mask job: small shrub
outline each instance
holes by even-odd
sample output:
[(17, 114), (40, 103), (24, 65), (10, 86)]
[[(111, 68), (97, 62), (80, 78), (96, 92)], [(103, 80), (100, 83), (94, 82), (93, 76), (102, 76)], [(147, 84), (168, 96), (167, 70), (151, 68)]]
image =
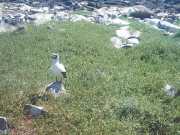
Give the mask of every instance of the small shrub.
[(115, 112), (116, 116), (120, 119), (124, 118), (133, 119), (139, 117), (140, 113), (140, 111), (138, 107), (138, 103), (136, 99), (131, 97), (130, 98), (128, 97), (127, 99), (123, 100), (115, 110)]

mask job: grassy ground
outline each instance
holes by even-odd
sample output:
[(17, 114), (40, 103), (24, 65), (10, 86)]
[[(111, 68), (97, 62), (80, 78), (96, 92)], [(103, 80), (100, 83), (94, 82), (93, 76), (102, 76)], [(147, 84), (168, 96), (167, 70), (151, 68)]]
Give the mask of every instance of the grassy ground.
[(180, 25), (180, 19), (178, 19), (175, 23), (175, 24)]
[[(113, 28), (109, 28), (105, 26), (84, 23), (68, 23), (54, 24), (54, 29), (49, 30), (46, 25), (38, 27), (33, 26), (29, 26), (27, 32), (19, 32), (8, 34), (8, 33), (0, 35), (0, 109), (0, 115), (6, 116), (12, 122), (19, 133), (24, 134), (28, 132), (32, 132), (31, 134), (53, 135), (60, 134), (113, 135), (176, 135), (180, 129), (179, 124), (174, 122), (174, 118), (179, 117), (180, 108), (178, 105), (180, 102), (179, 97), (172, 98), (165, 95), (163, 89), (166, 83), (172, 84), (178, 89), (180, 89), (180, 48), (179, 39), (164, 36), (160, 33), (143, 25), (135, 23), (131, 24), (133, 28), (143, 32), (139, 47), (131, 49), (124, 49), (120, 50), (113, 48), (110, 42), (110, 37), (116, 34)], [(66, 66), (68, 73), (68, 77), (65, 85), (69, 95), (55, 99), (51, 98), (48, 102), (39, 101), (37, 105), (43, 105), (50, 111), (47, 117), (33, 120), (29, 127), (26, 124), (22, 125), (23, 117), (22, 111), (24, 103), (29, 103), (29, 98), (33, 93), (37, 93), (55, 78), (48, 74), (48, 68), (50, 64), (50, 53), (57, 52), (60, 54), (62, 61)]]

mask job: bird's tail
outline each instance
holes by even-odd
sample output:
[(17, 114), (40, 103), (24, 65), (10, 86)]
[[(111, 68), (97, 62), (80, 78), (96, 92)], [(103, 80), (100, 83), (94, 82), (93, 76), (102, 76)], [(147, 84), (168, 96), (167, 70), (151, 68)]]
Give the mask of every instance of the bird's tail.
[(67, 78), (67, 76), (66, 72), (62, 72), (63, 77), (66, 78)]

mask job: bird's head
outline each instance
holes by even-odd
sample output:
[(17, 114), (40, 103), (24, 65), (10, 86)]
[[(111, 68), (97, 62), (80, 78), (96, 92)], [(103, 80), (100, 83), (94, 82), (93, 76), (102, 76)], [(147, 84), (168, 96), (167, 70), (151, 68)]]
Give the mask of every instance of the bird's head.
[(52, 57), (51, 55), (52, 60), (56, 60), (59, 59), (59, 54), (55, 53), (52, 53)]
[(59, 61), (59, 54), (55, 53), (52, 53), (51, 57), (52, 61), (52, 63), (60, 62)]

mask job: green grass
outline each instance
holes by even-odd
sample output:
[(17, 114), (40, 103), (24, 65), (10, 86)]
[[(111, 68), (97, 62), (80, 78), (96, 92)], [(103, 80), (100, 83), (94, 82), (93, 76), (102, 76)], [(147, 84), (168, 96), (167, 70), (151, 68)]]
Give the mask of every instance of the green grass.
[(180, 103), (179, 97), (170, 98), (164, 94), (163, 89), (166, 83), (172, 84), (178, 89), (180, 89), (180, 47), (179, 40), (164, 36), (159, 32), (152, 29), (144, 25), (134, 22), (130, 25), (135, 29), (142, 31), (141, 43), (137, 48), (120, 50), (113, 48), (110, 42), (110, 37), (116, 34), (113, 28), (100, 25), (79, 22), (81, 23), (66, 23), (54, 24), (54, 30), (48, 30), (46, 25), (37, 27), (33, 26), (29, 26), (27, 32), (13, 33), (8, 33), (0, 35), (0, 59), (1, 63), (0, 68), (0, 114), (9, 118), (16, 128), (19, 128), (20, 122), (23, 116), (22, 112), (24, 103), (29, 103), (29, 96), (34, 93), (38, 93), (40, 90), (44, 89), (46, 85), (55, 78), (48, 74), (50, 64), (50, 53), (57, 52), (60, 54), (62, 61), (66, 66), (68, 74), (65, 86), (68, 91), (69, 95), (60, 97), (56, 99), (52, 98), (48, 102), (39, 101), (37, 105), (43, 105), (50, 111), (47, 117), (33, 120), (33, 126), (36, 130), (37, 134), (54, 134), (62, 134), (111, 135), (175, 135), (180, 129), (178, 124), (173, 122), (174, 118), (180, 115), (179, 103)]
[(177, 19), (175, 22), (176, 25), (180, 25), (180, 19)]

